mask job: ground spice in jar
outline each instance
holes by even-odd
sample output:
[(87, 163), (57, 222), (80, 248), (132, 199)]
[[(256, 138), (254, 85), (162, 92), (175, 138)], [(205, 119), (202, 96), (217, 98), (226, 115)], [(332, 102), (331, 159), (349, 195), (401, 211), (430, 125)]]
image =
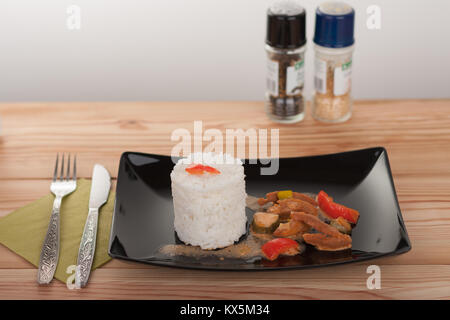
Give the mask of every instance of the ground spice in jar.
[[(349, 75), (347, 79), (335, 79), (336, 70), (340, 70), (351, 67), (352, 60), (351, 57), (349, 61), (344, 61), (322, 60), (325, 65), (326, 73), (325, 78), (315, 77), (315, 83), (316, 91), (313, 102), (314, 106), (313, 115), (316, 119), (324, 121), (345, 121), (350, 117), (352, 104), (351, 93), (351, 85)], [(348, 81), (348, 84), (339, 83), (339, 82)]]
[(312, 112), (313, 117), (317, 120), (325, 122), (342, 122), (347, 120), (351, 117), (352, 111), (351, 82), (352, 58), (354, 47), (354, 11), (352, 7), (342, 2), (326, 2), (318, 7), (316, 11), (316, 21), (314, 41), (315, 57), (315, 75), (314, 80), (315, 92), (313, 97)]

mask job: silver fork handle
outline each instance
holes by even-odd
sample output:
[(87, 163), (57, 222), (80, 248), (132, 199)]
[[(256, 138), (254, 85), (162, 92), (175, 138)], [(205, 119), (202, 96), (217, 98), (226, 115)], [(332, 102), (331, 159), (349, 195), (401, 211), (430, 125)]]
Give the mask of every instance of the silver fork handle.
[(96, 239), (98, 220), (98, 209), (90, 208), (89, 211), (81, 241), (78, 256), (76, 272), (75, 279), (75, 283), (77, 287), (85, 287), (89, 278), (90, 272), (92, 265), (94, 257), (96, 243)]
[(46, 284), (50, 283), (53, 278), (57, 265), (59, 256), (60, 228), (60, 209), (62, 198), (63, 197), (57, 196), (54, 201), (52, 212), (48, 229), (42, 248), (40, 258), (38, 270), (38, 280), (37, 280), (39, 284)]

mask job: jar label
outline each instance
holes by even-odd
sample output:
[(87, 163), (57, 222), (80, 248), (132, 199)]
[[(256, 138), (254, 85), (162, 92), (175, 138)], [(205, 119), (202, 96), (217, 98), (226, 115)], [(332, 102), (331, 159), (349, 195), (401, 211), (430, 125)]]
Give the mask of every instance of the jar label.
[(316, 57), (315, 62), (315, 74), (314, 81), (315, 91), (320, 93), (325, 94), (327, 90), (327, 62)]
[(266, 81), (267, 89), (268, 93), (272, 95), (273, 96), (278, 96), (279, 92), (278, 87), (279, 87), (278, 78), (279, 70), (279, 66), (278, 62), (270, 59), (267, 59), (267, 76)]
[(346, 94), (350, 90), (351, 82), (351, 78), (352, 60), (349, 61), (334, 69), (334, 85), (333, 92), (334, 96), (340, 96)]
[(304, 60), (301, 60), (296, 62), (293, 66), (289, 66), (287, 69), (286, 78), (286, 94), (291, 95), (293, 95), (300, 92), (301, 93), (303, 87), (304, 81)]

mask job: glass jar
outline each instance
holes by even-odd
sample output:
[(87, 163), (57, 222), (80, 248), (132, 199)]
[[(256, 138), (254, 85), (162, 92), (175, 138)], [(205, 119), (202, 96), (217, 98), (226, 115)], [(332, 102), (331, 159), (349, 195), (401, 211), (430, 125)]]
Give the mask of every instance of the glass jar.
[(282, 123), (294, 123), (303, 120), (304, 116), (304, 100), (303, 96), (304, 78), (304, 57), (306, 46), (306, 11), (298, 1), (286, 0), (280, 0), (272, 3), (267, 12), (267, 22), (266, 45), (265, 47), (267, 55), (267, 86), (265, 98), (266, 113), (271, 120)]
[(304, 99), (303, 95), (304, 79), (304, 57), (306, 46), (294, 49), (279, 49), (266, 45), (267, 59), (267, 81), (266, 104), (266, 111), (268, 116), (274, 121), (282, 123), (294, 123), (303, 120), (304, 116)]
[(314, 84), (315, 90), (312, 100), (312, 115), (317, 120), (325, 122), (342, 122), (346, 121), (351, 117), (352, 111), (351, 80), (352, 57), (354, 46), (343, 48), (326, 48), (315, 44), (315, 71)]
[(317, 7), (316, 14), (315, 33), (314, 38), (315, 62), (314, 93), (312, 99), (312, 114), (315, 119), (324, 122), (343, 122), (351, 118), (352, 112), (351, 79), (352, 73), (352, 59), (354, 48), (354, 26), (355, 10), (350, 6), (342, 2), (326, 2)]

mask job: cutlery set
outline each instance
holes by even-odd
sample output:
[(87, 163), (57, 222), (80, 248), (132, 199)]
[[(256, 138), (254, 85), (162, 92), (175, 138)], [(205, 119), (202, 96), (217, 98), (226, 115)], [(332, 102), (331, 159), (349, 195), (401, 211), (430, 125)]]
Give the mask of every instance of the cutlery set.
[[(76, 162), (76, 156), (74, 156), (71, 169), (71, 157), (69, 153), (66, 170), (65, 168), (65, 161), (63, 153), (60, 162), (58, 153), (56, 160), (53, 178), (50, 189), (55, 196), (53, 207), (47, 232), (42, 248), (39, 261), (37, 282), (40, 284), (49, 284), (52, 280), (57, 267), (59, 255), (60, 231), (60, 211), (63, 198), (75, 191), (77, 187)], [(77, 288), (85, 287), (88, 281), (95, 251), (99, 208), (107, 202), (111, 185), (109, 172), (102, 166), (96, 163), (93, 171), (88, 214), (81, 239), (77, 262), (75, 277), (75, 284)]]

